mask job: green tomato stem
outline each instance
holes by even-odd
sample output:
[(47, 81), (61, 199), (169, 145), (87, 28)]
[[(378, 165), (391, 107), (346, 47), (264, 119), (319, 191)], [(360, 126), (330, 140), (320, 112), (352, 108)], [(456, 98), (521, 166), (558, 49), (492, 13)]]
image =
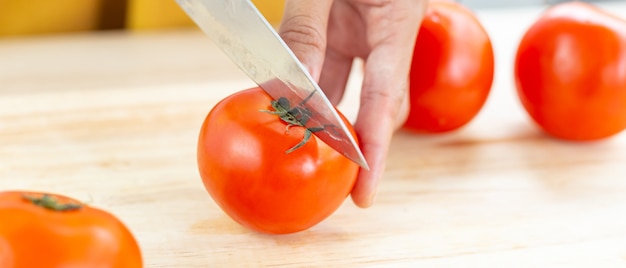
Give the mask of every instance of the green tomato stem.
[(281, 120), (287, 124), (285, 129), (285, 133), (289, 133), (289, 129), (294, 126), (302, 127), (306, 128), (303, 137), (303, 138), (299, 143), (284, 152), (288, 154), (300, 148), (306, 144), (310, 139), (313, 132), (321, 130), (319, 128), (315, 128), (311, 129), (305, 127), (304, 122), (303, 124), (302, 120), (309, 120), (306, 118), (298, 119), (290, 110), (291, 106), (286, 98), (282, 98), (278, 100), (272, 100), (271, 105), (274, 110), (261, 110), (261, 112), (265, 112), (271, 114), (278, 115)]
[(32, 196), (24, 195), (24, 199), (28, 200), (33, 204), (41, 207), (47, 209), (55, 211), (68, 211), (77, 210), (82, 207), (80, 204), (70, 203), (61, 204), (55, 197), (45, 194), (40, 197), (36, 197)]

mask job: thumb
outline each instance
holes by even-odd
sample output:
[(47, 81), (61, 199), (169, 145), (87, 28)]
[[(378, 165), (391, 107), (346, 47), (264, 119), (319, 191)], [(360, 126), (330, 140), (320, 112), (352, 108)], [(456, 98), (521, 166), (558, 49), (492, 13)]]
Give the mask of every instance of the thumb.
[(326, 47), (326, 37), (327, 27), (330, 9), (332, 4), (332, 0), (321, 0), (317, 1), (305, 0), (287, 0), (285, 4), (285, 8), (282, 20), (278, 31), (280, 35), (296, 56), (304, 65), (315, 80), (318, 82), (323, 64)]

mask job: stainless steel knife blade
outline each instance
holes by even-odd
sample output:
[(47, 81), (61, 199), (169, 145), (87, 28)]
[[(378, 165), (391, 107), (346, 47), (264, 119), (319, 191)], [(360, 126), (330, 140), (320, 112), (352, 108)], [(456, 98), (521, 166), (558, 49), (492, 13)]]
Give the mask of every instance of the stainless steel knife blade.
[(282, 97), (286, 98), (290, 104), (290, 108), (297, 112), (305, 112), (300, 116), (307, 116), (301, 122), (309, 129), (320, 128), (324, 130), (314, 132), (314, 134), (331, 147), (362, 167), (368, 170), (368, 165), (356, 141), (349, 133), (347, 126), (339, 116), (336, 110), (299, 60), (273, 28), (249, 0), (175, 0), (187, 14), (234, 63), (268, 94), (276, 100)]

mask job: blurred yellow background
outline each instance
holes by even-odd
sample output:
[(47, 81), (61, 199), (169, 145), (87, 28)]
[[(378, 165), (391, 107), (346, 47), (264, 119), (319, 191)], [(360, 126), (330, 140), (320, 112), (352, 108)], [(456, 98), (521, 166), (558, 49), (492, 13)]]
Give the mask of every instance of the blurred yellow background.
[[(0, 0), (0, 36), (9, 36), (59, 33), (110, 29), (151, 30), (178, 27), (194, 27), (191, 21), (176, 3), (175, 0)], [(251, 0), (271, 24), (277, 25), (280, 21), (283, 12), (284, 0)]]

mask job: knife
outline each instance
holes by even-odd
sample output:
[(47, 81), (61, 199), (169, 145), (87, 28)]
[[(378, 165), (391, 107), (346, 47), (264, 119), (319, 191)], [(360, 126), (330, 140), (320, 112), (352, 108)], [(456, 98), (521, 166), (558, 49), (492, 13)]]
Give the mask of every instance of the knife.
[(275, 100), (287, 100), (291, 109), (307, 117), (299, 121), (308, 129), (317, 129), (312, 133), (328, 145), (365, 169), (369, 168), (367, 163), (356, 141), (333, 106), (303, 65), (253, 4), (248, 0), (176, 0), (178, 4), (198, 26), (238, 67)]

